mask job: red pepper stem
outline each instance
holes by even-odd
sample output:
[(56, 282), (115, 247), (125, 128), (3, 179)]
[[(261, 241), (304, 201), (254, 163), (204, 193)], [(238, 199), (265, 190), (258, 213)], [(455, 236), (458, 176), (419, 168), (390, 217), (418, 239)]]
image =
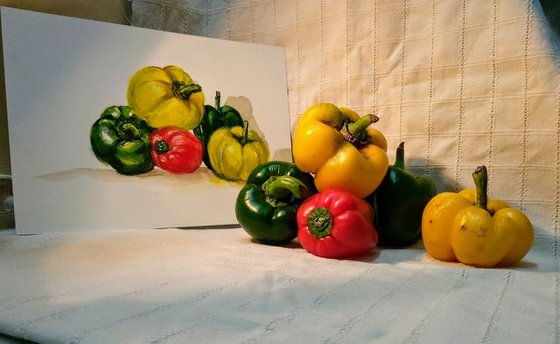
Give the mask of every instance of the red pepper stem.
[(476, 206), (477, 206), (487, 211), (487, 188), (488, 178), (487, 171), (486, 167), (483, 165), (476, 168), (476, 170), (472, 174), (476, 189)]
[(307, 220), (307, 225), (310, 233), (315, 237), (319, 239), (329, 236), (331, 233), (333, 225), (333, 219), (331, 214), (328, 208), (324, 207), (319, 207), (312, 210)]
[(170, 149), (168, 143), (162, 140), (160, 140), (155, 142), (155, 149), (156, 153), (161, 154), (167, 153)]
[(181, 81), (175, 81), (172, 85), (173, 92), (175, 96), (183, 100), (188, 100), (193, 93), (201, 92), (202, 90), (201, 86), (195, 83), (187, 84)]
[(398, 147), (396, 151), (396, 159), (394, 165), (394, 167), (404, 170), (405, 168), (405, 158), (404, 160), (405, 153), (404, 146), (404, 142), (401, 142)]
[(301, 199), (307, 191), (305, 184), (298, 179), (294, 177), (286, 175), (280, 176), (272, 176), (262, 185), (262, 189), (265, 193), (268, 202), (273, 205), (278, 205), (284, 202), (290, 203), (297, 199)]
[(219, 91), (216, 91), (215, 98), (215, 109), (219, 110), (220, 106), (221, 99), (221, 95)]

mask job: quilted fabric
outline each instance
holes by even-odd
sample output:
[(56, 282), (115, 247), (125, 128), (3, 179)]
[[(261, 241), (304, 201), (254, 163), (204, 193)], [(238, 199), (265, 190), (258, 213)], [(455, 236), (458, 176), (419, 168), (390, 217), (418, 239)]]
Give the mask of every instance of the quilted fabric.
[(453, 191), (473, 186), (471, 174), (478, 165), (487, 165), (489, 172), (490, 196), (503, 199), (526, 212), (538, 230), (555, 237), (558, 231), (560, 211), (560, 78), (557, 33), (551, 30), (538, 0), (448, 0), (444, 1), (410, 0), (346, 0), (228, 0), (132, 0), (132, 25), (150, 28), (245, 42), (283, 46), (286, 54), (289, 107), (292, 129), (303, 111), (316, 102), (330, 102), (351, 108), (363, 114), (374, 112), (382, 119), (376, 125), (388, 137), (390, 157), (400, 141), (406, 141), (407, 166), (414, 172), (434, 177), (440, 191)]
[(296, 343), (423, 343), (427, 344), (468, 343), (514, 343), (559, 343), (558, 273), (556, 260), (551, 259), (551, 241), (538, 235), (533, 248), (521, 264), (511, 269), (478, 269), (456, 264), (441, 263), (430, 258), (420, 246), (403, 249), (375, 249), (370, 255), (350, 260), (323, 259), (312, 255), (296, 244), (279, 247), (255, 244), (242, 229), (166, 230), (142, 230), (83, 233), (54, 233), (30, 236), (18, 236), (0, 232), (0, 332), (39, 343)]

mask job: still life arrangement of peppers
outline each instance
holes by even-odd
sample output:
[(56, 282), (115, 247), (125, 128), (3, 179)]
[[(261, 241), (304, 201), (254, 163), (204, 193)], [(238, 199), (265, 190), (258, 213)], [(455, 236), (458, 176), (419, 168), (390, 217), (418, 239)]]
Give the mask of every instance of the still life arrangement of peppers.
[(352, 110), (327, 103), (318, 103), (304, 111), (294, 129), (292, 145), (293, 162), (269, 161), (260, 164), (249, 172), (245, 185), (238, 194), (235, 205), (235, 214), (240, 225), (255, 242), (270, 245), (285, 245), (296, 239), (307, 252), (320, 257), (338, 259), (346, 259), (370, 254), (376, 246), (387, 248), (407, 247), (422, 242), (428, 254), (435, 259), (446, 262), (457, 262), (476, 267), (504, 267), (516, 264), (530, 251), (534, 238), (533, 226), (525, 214), (519, 210), (511, 207), (504, 201), (487, 198), (487, 171), (482, 165), (473, 173), (476, 189), (438, 193), (434, 181), (425, 176), (416, 176), (405, 169), (405, 146), (403, 141), (397, 148), (394, 165), (389, 165), (386, 136), (370, 125), (380, 119), (374, 115), (361, 116)]
[(98, 160), (110, 166), (117, 172), (124, 175), (136, 175), (149, 172), (156, 167), (174, 174), (190, 174), (199, 169), (202, 163), (219, 178), (228, 181), (245, 181), (252, 170), (257, 166), (269, 160), (270, 153), (267, 142), (254, 131), (249, 128), (248, 123), (234, 107), (220, 104), (221, 98), (220, 92), (216, 91), (214, 106), (205, 104), (206, 98), (201, 86), (193, 81), (189, 74), (180, 67), (173, 65), (169, 65), (162, 68), (155, 66), (147, 66), (136, 71), (129, 79), (126, 96), (128, 104), (108, 106), (90, 128), (90, 142), (92, 150)]

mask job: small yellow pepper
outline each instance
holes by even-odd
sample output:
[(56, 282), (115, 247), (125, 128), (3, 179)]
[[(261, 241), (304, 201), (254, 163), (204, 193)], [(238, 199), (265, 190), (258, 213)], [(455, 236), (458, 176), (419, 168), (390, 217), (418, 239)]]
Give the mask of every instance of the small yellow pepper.
[(208, 143), (207, 150), (210, 163), (214, 173), (220, 178), (232, 181), (246, 181), (253, 169), (256, 167), (268, 161), (270, 156), (269, 148), (265, 139), (261, 137), (254, 130), (249, 130), (248, 121), (244, 121), (243, 127), (239, 126), (229, 127), (223, 127), (213, 132)]
[(134, 110), (137, 116), (144, 120), (153, 128), (159, 128), (173, 126), (190, 130), (198, 126), (204, 113), (205, 96), (200, 85), (196, 84), (186, 72), (178, 66), (171, 65), (163, 68), (152, 66), (144, 67), (135, 72), (128, 82), (127, 101)]
[(368, 126), (379, 119), (373, 115), (366, 115), (362, 117), (352, 110), (338, 107), (328, 103), (320, 103), (312, 106), (303, 113), (294, 131), (293, 144), (294, 163), (303, 171), (315, 174), (315, 185), (319, 191), (330, 188), (334, 188), (349, 191), (362, 198), (372, 193), (380, 184), (388, 169), (387, 142), (381, 132)]
[(531, 248), (534, 238), (534, 230), (530, 221), (524, 213), (517, 209), (510, 207), (506, 202), (487, 198), (487, 171), (485, 166), (479, 166), (472, 175), (477, 189), (465, 189), (458, 193), (446, 192), (436, 195), (427, 205), (424, 210), (422, 220), (422, 236), (425, 248), (432, 257), (444, 261), (458, 261), (464, 264), (481, 267), (502, 267), (514, 265), (524, 257)]

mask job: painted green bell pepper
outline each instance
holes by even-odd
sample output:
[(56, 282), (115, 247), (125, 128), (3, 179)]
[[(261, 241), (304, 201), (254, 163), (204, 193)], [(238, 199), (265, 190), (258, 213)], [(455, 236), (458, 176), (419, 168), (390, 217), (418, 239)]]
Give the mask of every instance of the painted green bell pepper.
[(269, 161), (258, 166), (252, 171), (247, 180), (245, 185), (240, 191), (236, 200), (235, 209), (236, 217), (239, 223), (250, 236), (255, 240), (262, 243), (274, 245), (287, 244), (297, 236), (298, 231), (297, 218), (297, 210), (303, 201), (317, 192), (312, 175), (301, 171), (293, 163), (282, 161)]
[(378, 231), (380, 246), (404, 247), (416, 243), (421, 237), (421, 221), (424, 208), (431, 198), (435, 196), (437, 192), (435, 185), (430, 178), (422, 176), (414, 176), (405, 169), (404, 154), (404, 142), (398, 146), (396, 153), (396, 161), (389, 169), (378, 189), (366, 198), (373, 206), (375, 211), (374, 224)]
[(219, 91), (216, 91), (214, 106), (208, 105), (204, 105), (204, 114), (200, 123), (197, 127), (193, 129), (193, 132), (203, 144), (203, 162), (209, 169), (213, 170), (207, 150), (208, 143), (213, 132), (223, 127), (243, 126), (243, 119), (241, 115), (234, 107), (226, 105), (221, 106), (220, 102), (221, 96)]
[(144, 173), (153, 169), (154, 165), (151, 156), (151, 149), (149, 141), (149, 136), (154, 129), (150, 127), (147, 123), (136, 116), (131, 108), (127, 106), (111, 106), (106, 108), (90, 129), (90, 139), (91, 147), (96, 157), (101, 161), (113, 167), (117, 172), (127, 175), (132, 175)]

